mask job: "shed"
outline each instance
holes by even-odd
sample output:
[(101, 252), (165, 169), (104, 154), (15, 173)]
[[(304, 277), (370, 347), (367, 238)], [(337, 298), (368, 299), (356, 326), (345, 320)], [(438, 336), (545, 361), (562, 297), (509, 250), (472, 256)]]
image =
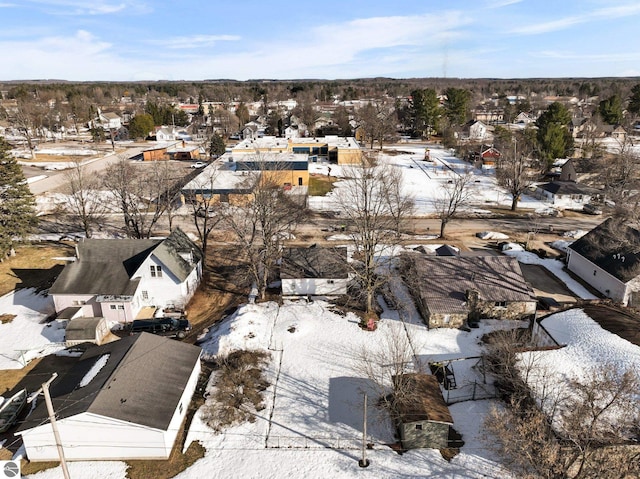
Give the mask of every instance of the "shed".
[[(403, 390), (412, 391), (398, 400), (397, 405), (399, 417), (398, 422), (401, 443), (404, 449), (427, 448), (448, 448), (450, 428), (453, 424), (453, 419), (441, 391), (437, 378), (428, 374), (411, 373), (402, 375), (400, 380), (404, 382)], [(399, 380), (396, 376), (394, 380)]]
[(82, 317), (74, 319), (71, 319), (67, 324), (65, 332), (66, 347), (88, 342), (99, 345), (103, 343), (110, 332), (110, 329), (105, 318), (97, 317), (99, 318), (91, 317), (89, 318)]

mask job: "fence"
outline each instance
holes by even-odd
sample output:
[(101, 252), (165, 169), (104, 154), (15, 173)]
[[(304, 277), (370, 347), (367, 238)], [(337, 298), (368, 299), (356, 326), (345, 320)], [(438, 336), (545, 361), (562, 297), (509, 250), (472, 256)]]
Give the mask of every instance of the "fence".
[(475, 381), (473, 382), (459, 387), (455, 389), (444, 390), (445, 402), (449, 405), (466, 401), (474, 400), (491, 399), (497, 397), (496, 389), (494, 385), (481, 383)]
[(267, 437), (266, 448), (301, 449), (330, 449), (353, 450), (357, 450), (362, 448), (362, 437), (341, 437), (321, 436), (317, 437), (307, 436), (278, 436), (276, 435)]

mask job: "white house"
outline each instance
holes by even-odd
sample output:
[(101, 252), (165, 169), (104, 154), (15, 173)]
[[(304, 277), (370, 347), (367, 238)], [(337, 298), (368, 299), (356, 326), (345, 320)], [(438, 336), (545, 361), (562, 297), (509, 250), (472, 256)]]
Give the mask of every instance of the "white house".
[(122, 121), (119, 115), (115, 113), (111, 112), (107, 112), (103, 113), (99, 108), (98, 110), (98, 114), (95, 120), (91, 121), (89, 126), (94, 128), (101, 127), (105, 130), (119, 130), (122, 126)]
[[(65, 458), (70, 461), (92, 460), (168, 459), (194, 393), (200, 371), (200, 347), (146, 333), (142, 333), (87, 350), (69, 372), (53, 381), (50, 390), (60, 436), (64, 444)], [(58, 451), (44, 402), (39, 400), (36, 407), (17, 431), (22, 437), (29, 461), (58, 461)]]
[(640, 307), (640, 231), (610, 218), (570, 245), (567, 254), (567, 268), (605, 296), (624, 305)]
[(313, 246), (312, 247), (286, 248), (283, 253), (281, 268), (282, 296), (302, 296), (311, 295), (334, 296), (346, 294), (349, 278), (347, 260), (347, 247), (324, 248)]
[(552, 182), (536, 185), (535, 196), (541, 199), (549, 202), (555, 207), (562, 209), (576, 209), (581, 210), (585, 204), (590, 203), (593, 197), (601, 193), (599, 190), (573, 181), (552, 181)]
[(66, 266), (49, 291), (58, 314), (69, 307), (81, 307), (83, 317), (103, 317), (109, 321), (128, 322), (134, 320), (144, 307), (150, 307), (160, 310), (169, 305), (184, 306), (195, 292), (202, 276), (202, 253), (198, 246), (179, 229), (175, 229), (168, 237), (161, 240), (112, 239), (88, 239), (80, 242), (76, 247), (76, 260)]

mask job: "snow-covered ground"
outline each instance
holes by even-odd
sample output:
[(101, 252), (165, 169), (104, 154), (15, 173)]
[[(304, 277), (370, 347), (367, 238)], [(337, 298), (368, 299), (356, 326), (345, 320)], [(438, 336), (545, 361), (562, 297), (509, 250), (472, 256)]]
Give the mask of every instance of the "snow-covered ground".
[(43, 320), (55, 311), (52, 298), (41, 294), (37, 294), (34, 289), (21, 289), (0, 297), (0, 314), (9, 314), (17, 316), (8, 323), (0, 324), (0, 369), (21, 369), (31, 359), (53, 353), (62, 346), (55, 344), (64, 341), (64, 330), (59, 322), (55, 321), (43, 325)]
[[(267, 372), (271, 385), (265, 393), (266, 408), (259, 412), (255, 422), (236, 425), (216, 435), (196, 413), (188, 433), (187, 443), (197, 439), (206, 449), (206, 455), (176, 477), (183, 479), (210, 477), (239, 478), (350, 478), (354, 477), (389, 478), (439, 477), (452, 478), (511, 477), (493, 458), (483, 433), (482, 421), (495, 401), (489, 400), (460, 402), (450, 407), (456, 430), (462, 434), (465, 444), (458, 455), (448, 462), (435, 450), (414, 450), (399, 456), (385, 444), (396, 442), (390, 424), (374, 406), (375, 397), (369, 396), (368, 439), (375, 446), (366, 452), (372, 464), (366, 469), (358, 467), (362, 434), (362, 391), (368, 389), (367, 381), (357, 367), (357, 358), (363, 347), (372, 352), (385, 348), (385, 338), (392, 334), (409, 335), (419, 362), (442, 360), (449, 358), (478, 355), (481, 351), (480, 336), (494, 327), (514, 327), (512, 322), (488, 321), (470, 332), (447, 329), (428, 331), (411, 305), (404, 306), (401, 321), (399, 312), (385, 308), (377, 331), (367, 333), (358, 326), (358, 318), (352, 314), (336, 314), (328, 302), (289, 301), (282, 305), (267, 303), (245, 305), (209, 332), (203, 346), (205, 356), (224, 355), (235, 349), (249, 348), (268, 351), (271, 356)], [(126, 477), (124, 462), (71, 463), (71, 473), (85, 479)], [(482, 381), (482, 376), (472, 361), (456, 363), (455, 369), (459, 387), (463, 387), (469, 380)], [(60, 468), (55, 468), (27, 477), (41, 479), (53, 479), (61, 476)]]
[[(467, 162), (454, 156), (451, 150), (432, 145), (429, 146), (431, 162), (424, 161), (425, 146), (402, 145), (390, 147), (400, 154), (389, 154), (383, 150), (379, 159), (402, 170), (405, 192), (415, 198), (416, 216), (426, 216), (434, 214), (434, 199), (438, 197), (439, 191), (452, 177), (469, 172), (473, 177), (473, 202), (469, 209), (471, 213), (480, 214), (487, 213), (486, 208), (499, 206), (506, 207), (511, 205), (511, 197), (505, 189), (497, 185), (495, 170), (489, 169), (475, 169)], [(520, 209), (532, 210), (542, 214), (548, 213), (551, 205), (527, 195), (523, 195), (518, 205)], [(309, 197), (309, 207), (318, 210), (336, 210), (332, 193), (322, 197)], [(310, 173), (327, 174), (327, 164), (313, 163), (309, 167)], [(344, 168), (338, 165), (331, 165), (331, 175), (335, 177), (344, 177)], [(339, 180), (334, 186), (339, 189), (343, 183)]]

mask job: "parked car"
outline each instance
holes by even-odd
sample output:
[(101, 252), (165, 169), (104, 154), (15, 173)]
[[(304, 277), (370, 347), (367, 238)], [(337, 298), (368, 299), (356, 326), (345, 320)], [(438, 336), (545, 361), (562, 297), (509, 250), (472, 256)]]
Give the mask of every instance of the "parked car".
[(148, 332), (154, 334), (182, 339), (186, 337), (186, 333), (192, 329), (189, 321), (185, 318), (175, 318), (165, 317), (165, 318), (150, 320), (134, 320), (129, 327), (129, 331), (131, 334), (143, 332)]
[(211, 207), (207, 208), (200, 207), (200, 208), (196, 210), (196, 215), (200, 217), (206, 217), (210, 218), (215, 216), (216, 212), (214, 208)]
[(600, 215), (602, 214), (602, 210), (591, 204), (585, 204), (583, 207), (583, 212), (588, 214), (595, 215)]
[(199, 161), (190, 165), (190, 168), (197, 168), (195, 169), (203, 168), (207, 165), (205, 162)]

